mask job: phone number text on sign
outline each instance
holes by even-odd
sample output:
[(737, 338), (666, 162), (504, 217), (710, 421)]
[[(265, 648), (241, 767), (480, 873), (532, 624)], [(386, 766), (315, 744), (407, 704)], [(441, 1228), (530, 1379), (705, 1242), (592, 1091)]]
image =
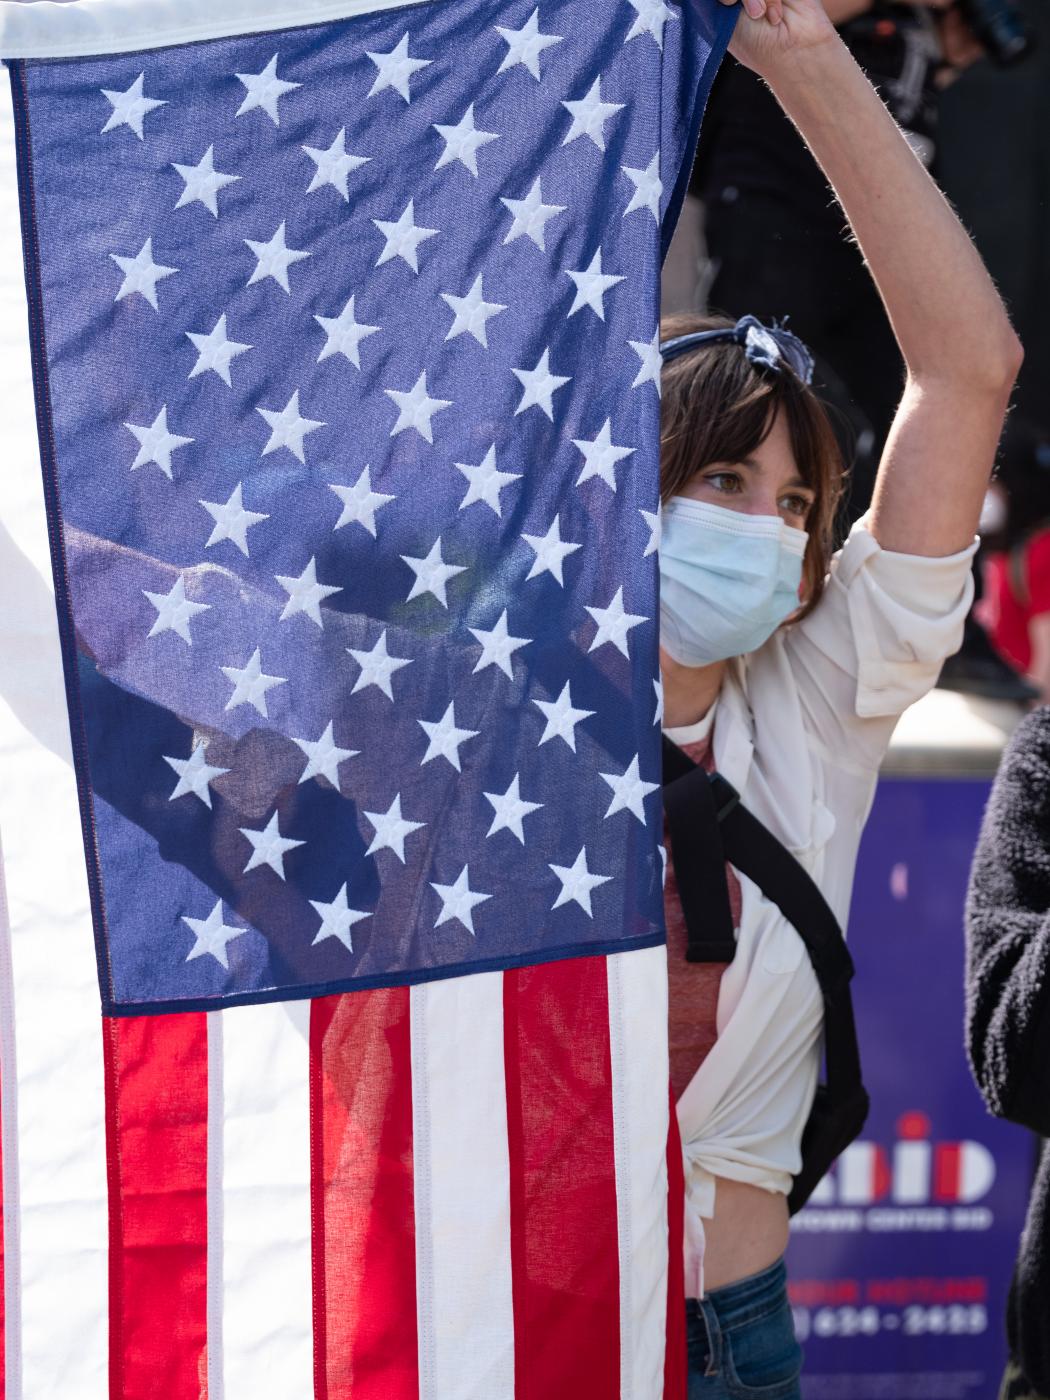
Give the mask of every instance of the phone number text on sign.
[(929, 1307), (913, 1305), (898, 1311), (885, 1311), (874, 1305), (864, 1306), (822, 1307), (815, 1310), (794, 1306), (793, 1312), (796, 1335), (800, 1342), (821, 1338), (875, 1336), (885, 1332), (898, 1332), (906, 1336), (943, 1335), (948, 1336), (973, 1336), (987, 1332), (988, 1318), (986, 1306), (954, 1304), (949, 1306), (936, 1305)]

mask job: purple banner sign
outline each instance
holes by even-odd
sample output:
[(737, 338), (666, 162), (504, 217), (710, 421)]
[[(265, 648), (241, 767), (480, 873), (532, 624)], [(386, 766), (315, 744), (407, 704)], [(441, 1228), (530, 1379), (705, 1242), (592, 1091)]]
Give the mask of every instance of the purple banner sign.
[(882, 780), (861, 851), (848, 937), (858, 971), (854, 987), (864, 1066), (873, 1109), (863, 1137), (846, 1152), (794, 1224), (788, 1259), (796, 1330), (805, 1350), (804, 1400), (993, 1400), (1005, 1362), (1005, 1303), (1031, 1178), (1033, 1143), (1027, 1132), (989, 1116), (970, 1078), (963, 1047), (963, 910), (968, 872), (989, 787), (988, 781), (920, 778)]

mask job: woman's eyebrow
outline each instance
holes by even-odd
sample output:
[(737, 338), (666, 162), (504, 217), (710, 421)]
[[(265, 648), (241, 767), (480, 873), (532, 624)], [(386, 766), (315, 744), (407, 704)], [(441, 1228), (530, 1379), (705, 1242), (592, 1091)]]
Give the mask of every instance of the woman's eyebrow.
[[(807, 482), (800, 476), (796, 475), (785, 483), (785, 489), (796, 489), (801, 488), (811, 492), (815, 489)], [(753, 472), (761, 473), (763, 469), (760, 463), (752, 458), (746, 457), (739, 460), (735, 465), (744, 467)]]

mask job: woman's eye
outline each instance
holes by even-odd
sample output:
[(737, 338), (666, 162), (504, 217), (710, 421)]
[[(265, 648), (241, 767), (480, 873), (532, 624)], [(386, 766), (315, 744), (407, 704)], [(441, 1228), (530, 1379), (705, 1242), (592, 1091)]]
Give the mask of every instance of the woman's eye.
[(705, 481), (712, 485), (717, 491), (725, 493), (737, 493), (741, 488), (741, 479), (733, 473), (715, 473), (705, 478)]
[(781, 506), (791, 514), (803, 517), (807, 516), (812, 506), (812, 501), (807, 498), (799, 496), (787, 496), (781, 502)]

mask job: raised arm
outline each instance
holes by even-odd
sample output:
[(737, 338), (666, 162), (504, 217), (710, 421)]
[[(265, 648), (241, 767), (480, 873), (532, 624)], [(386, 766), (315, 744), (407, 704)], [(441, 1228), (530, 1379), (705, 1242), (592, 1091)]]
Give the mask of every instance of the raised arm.
[(934, 557), (965, 549), (974, 535), (1010, 394), (1023, 354), (997, 291), (961, 223), (916, 156), (816, 0), (746, 0), (730, 49), (736, 57), (765, 79), (824, 170), (846, 214), (890, 318), (907, 370), (905, 389), (880, 464), (870, 519), (873, 533), (885, 549)]

